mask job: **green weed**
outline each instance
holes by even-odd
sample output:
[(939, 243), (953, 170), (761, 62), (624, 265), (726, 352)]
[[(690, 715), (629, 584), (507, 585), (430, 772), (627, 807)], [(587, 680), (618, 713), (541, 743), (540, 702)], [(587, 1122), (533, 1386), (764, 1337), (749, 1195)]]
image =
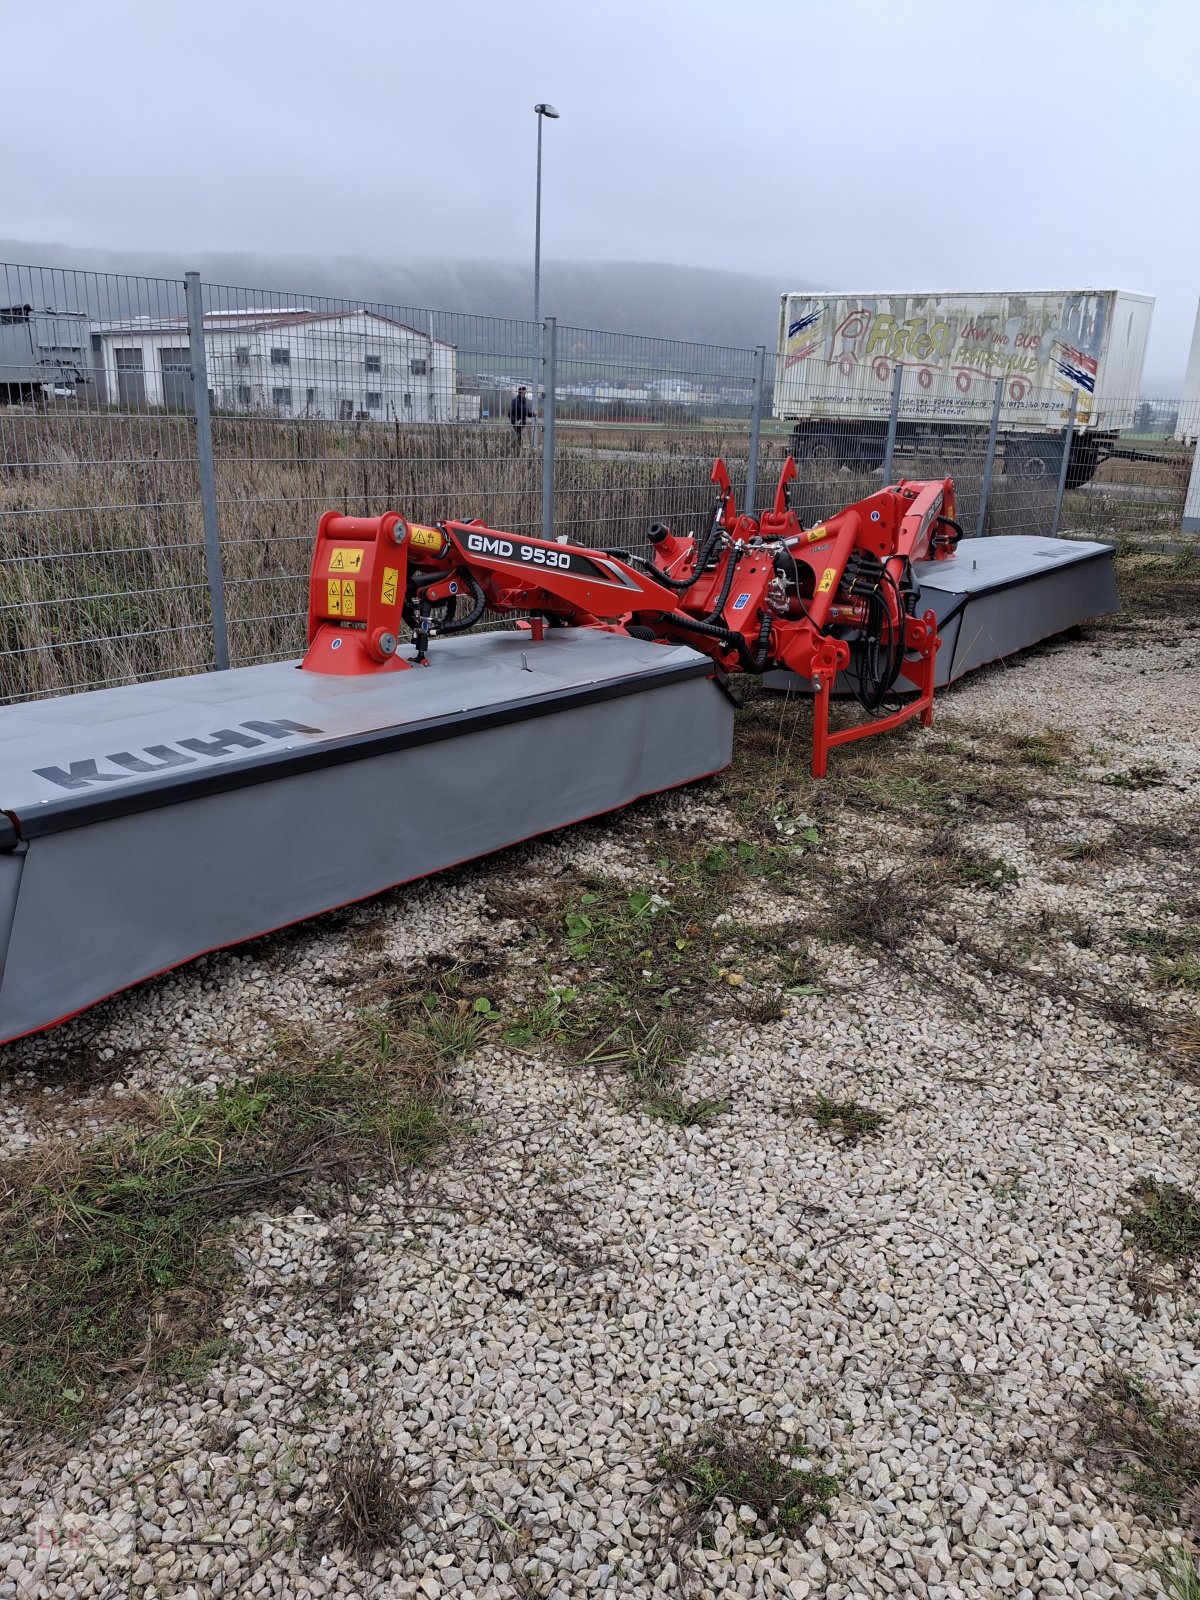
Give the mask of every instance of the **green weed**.
[(1128, 769), (1104, 775), (1100, 780), (1103, 785), (1121, 789), (1138, 790), (1162, 786), (1170, 782), (1170, 775), (1167, 769), (1160, 764), (1151, 762), (1132, 766)]
[(637, 1103), (639, 1111), (679, 1127), (708, 1127), (729, 1110), (729, 1103), (723, 1099), (707, 1098), (688, 1100), (677, 1091), (659, 1092), (652, 1091), (641, 1096)]
[(708, 1428), (687, 1448), (659, 1453), (658, 1464), (666, 1482), (681, 1485), (686, 1496), (673, 1533), (679, 1545), (690, 1544), (722, 1501), (733, 1508), (748, 1507), (765, 1527), (791, 1537), (803, 1532), (818, 1517), (827, 1514), (840, 1484), (838, 1478), (803, 1466), (807, 1451), (796, 1445), (779, 1449), (764, 1434), (736, 1430), (721, 1424)]
[(1065, 730), (1057, 728), (1047, 728), (1039, 732), (1030, 734), (1020, 733), (1004, 735), (1000, 741), (1002, 748), (1020, 760), (1035, 767), (1052, 768), (1060, 766), (1071, 752), (1072, 744), (1070, 736)]
[(1161, 1262), (1189, 1271), (1200, 1249), (1200, 1202), (1195, 1195), (1176, 1184), (1147, 1178), (1139, 1181), (1130, 1192), (1135, 1205), (1121, 1217), (1122, 1226), (1140, 1248)]
[(1200, 1489), (1200, 1430), (1195, 1419), (1174, 1409), (1150, 1384), (1125, 1372), (1112, 1371), (1093, 1393), (1086, 1409), (1088, 1453), (1095, 1467), (1113, 1479), (1117, 1487), (1142, 1511), (1161, 1522), (1173, 1520)]
[(1155, 1564), (1154, 1568), (1167, 1600), (1200, 1600), (1200, 1567), (1194, 1554), (1181, 1545), (1173, 1545)]

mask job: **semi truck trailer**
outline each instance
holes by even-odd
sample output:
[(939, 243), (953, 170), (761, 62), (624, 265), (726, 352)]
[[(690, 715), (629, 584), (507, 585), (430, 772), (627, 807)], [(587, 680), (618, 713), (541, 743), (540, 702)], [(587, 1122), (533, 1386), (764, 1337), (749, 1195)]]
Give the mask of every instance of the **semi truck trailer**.
[(990, 425), (998, 379), (1001, 386), (998, 452), (1003, 472), (1034, 478), (1058, 473), (1072, 397), (1075, 403), (1068, 485), (1079, 486), (1117, 449), (1122, 428), (1131, 428), (1139, 396), (1154, 297), (1122, 290), (1076, 289), (1047, 291), (825, 294), (806, 291), (782, 294), (773, 404), (775, 418), (793, 422), (792, 449), (796, 457), (854, 467), (879, 467), (884, 457), (897, 368), (902, 370), (896, 444), (900, 453), (934, 454), (948, 460), (978, 446), (978, 429)]

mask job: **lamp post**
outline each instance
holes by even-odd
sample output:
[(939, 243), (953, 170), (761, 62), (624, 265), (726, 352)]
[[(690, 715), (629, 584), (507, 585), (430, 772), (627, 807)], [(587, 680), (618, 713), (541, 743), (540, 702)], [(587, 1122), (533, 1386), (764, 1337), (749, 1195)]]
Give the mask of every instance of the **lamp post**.
[[(537, 161), (535, 227), (534, 292), (533, 321), (540, 331), (540, 259), (541, 225), (542, 154), (542, 138), (543, 122), (545, 118), (558, 119), (560, 115), (554, 107), (547, 103), (538, 103), (534, 108), (537, 119)], [(531, 429), (531, 441), (536, 447), (538, 420), (537, 403), (542, 385), (535, 380), (534, 390), (535, 400), (535, 413)]]
[(542, 140), (543, 118), (558, 119), (560, 115), (555, 108), (547, 103), (538, 103), (534, 108), (537, 119), (537, 167), (536, 190), (534, 282), (534, 323), (540, 323), (540, 255), (541, 221), (542, 157)]

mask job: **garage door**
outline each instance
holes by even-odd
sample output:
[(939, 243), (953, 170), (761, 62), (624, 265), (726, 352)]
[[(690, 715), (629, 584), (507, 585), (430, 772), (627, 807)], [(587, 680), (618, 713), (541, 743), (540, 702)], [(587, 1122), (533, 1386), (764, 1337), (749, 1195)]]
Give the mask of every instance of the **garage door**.
[(130, 409), (144, 409), (146, 397), (142, 352), (140, 348), (118, 348), (114, 350), (119, 404)]

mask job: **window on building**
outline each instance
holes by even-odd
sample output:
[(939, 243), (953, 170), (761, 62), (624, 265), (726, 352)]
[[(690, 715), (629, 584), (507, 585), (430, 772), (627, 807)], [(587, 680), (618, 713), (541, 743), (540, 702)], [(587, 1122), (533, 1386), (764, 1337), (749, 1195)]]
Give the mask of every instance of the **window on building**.
[(235, 350), (236, 365), (244, 367), (250, 364), (250, 347), (246, 346), (238, 346)]
[(414, 358), (410, 360), (410, 374), (414, 376), (425, 376), (427, 372), (427, 360), (424, 358)]
[(406, 409), (412, 409), (412, 396), (411, 392), (405, 392), (403, 396), (403, 404)]
[(339, 403), (339, 420), (352, 420), (354, 409), (352, 400), (341, 400)]
[(271, 347), (271, 364), (277, 366), (290, 366), (290, 348), (286, 347)]
[(252, 391), (250, 385), (238, 385), (236, 390), (237, 402), (239, 406), (249, 407), (252, 402)]
[(381, 355), (377, 354), (367, 354), (364, 359), (364, 368), (367, 373), (381, 373), (382, 368)]
[(381, 407), (382, 403), (382, 393), (379, 391), (367, 391), (365, 398), (367, 407), (371, 409), (377, 409)]
[(276, 388), (272, 389), (272, 403), (277, 409), (288, 410), (292, 409), (293, 397), (293, 392), (291, 388)]
[(306, 389), (306, 405), (309, 407), (313, 406), (316, 400), (316, 390), (313, 386)]

